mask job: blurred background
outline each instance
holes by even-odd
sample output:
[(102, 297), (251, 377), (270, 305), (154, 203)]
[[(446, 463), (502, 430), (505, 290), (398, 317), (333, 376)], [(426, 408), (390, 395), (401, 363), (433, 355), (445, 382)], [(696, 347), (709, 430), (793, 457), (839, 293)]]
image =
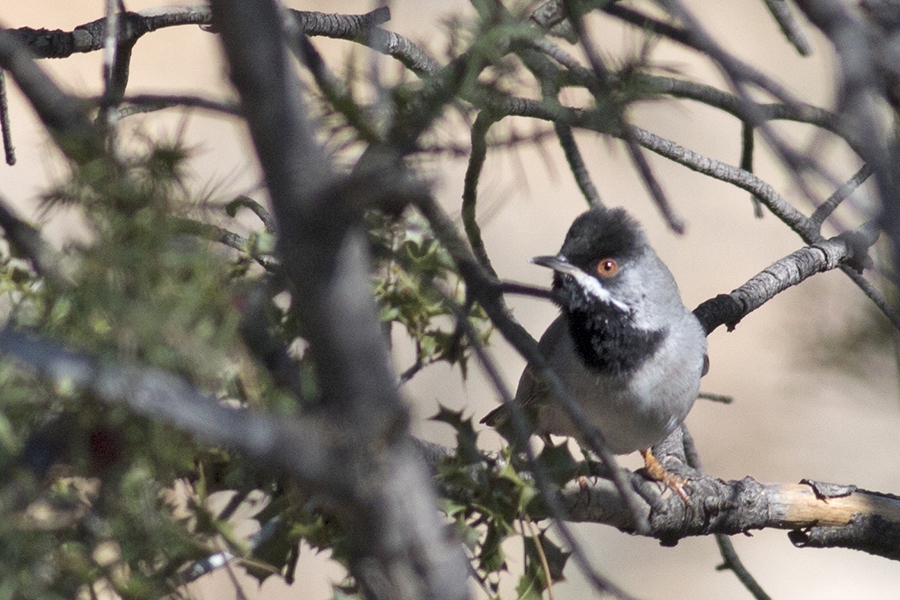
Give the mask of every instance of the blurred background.
[[(700, 400), (687, 420), (707, 471), (723, 479), (754, 478), (762, 482), (796, 482), (803, 478), (845, 484), (888, 493), (900, 493), (900, 405), (896, 358), (890, 331), (844, 274), (831, 271), (782, 294), (745, 319), (732, 334), (720, 327), (709, 339), (710, 370), (702, 390), (734, 397), (731, 406)], [(653, 245), (674, 274), (688, 307), (735, 288), (779, 258), (803, 246), (800, 239), (769, 214), (757, 220), (748, 194), (647, 153), (657, 176), (688, 230), (682, 237), (666, 229), (620, 143), (584, 133), (577, 137), (597, 189), (607, 205), (623, 205), (642, 222)], [(542, 146), (490, 153), (479, 188), (479, 218), (488, 251), (501, 278), (541, 285), (550, 284), (547, 271), (527, 263), (531, 256), (557, 252), (570, 222), (586, 207), (554, 139)], [(732, 573), (714, 570), (721, 561), (713, 538), (684, 540), (674, 549), (600, 525), (580, 525), (575, 528), (595, 565), (624, 589), (640, 598), (677, 599), (750, 598)], [(782, 531), (766, 531), (733, 540), (746, 566), (773, 598), (900, 598), (900, 564), (853, 551), (795, 549)], [(801, 58), (783, 37), (761, 1), (693, 0), (686, 2), (716, 39), (739, 57), (773, 76), (802, 101), (832, 107), (835, 64), (828, 44), (808, 25), (815, 53)], [(221, 199), (258, 189), (260, 177), (244, 127), (234, 118), (174, 109), (126, 118), (122, 127), (150, 138), (182, 136), (192, 151), (193, 182), (197, 190)], [(192, 26), (159, 30), (140, 39), (133, 54), (129, 93), (192, 94), (213, 98), (233, 98), (216, 37)], [(55, 244), (79, 238), (79, 225), (64, 213), (40, 211), (39, 194), (65, 173), (51, 143), (13, 83), (9, 84), (11, 120), (18, 164), (0, 167), (0, 191), (24, 216), (42, 223)], [(665, 100), (634, 107), (631, 122), (726, 164), (739, 163), (740, 122), (694, 102)], [(414, 434), (449, 445), (451, 428), (427, 420), (441, 404), (479, 418), (499, 401), (474, 363), (465, 382), (458, 371), (439, 365), (425, 369), (402, 389), (414, 415)], [(101, 0), (34, 0), (2, 3), (1, 26), (71, 29), (104, 16)], [(235, 570), (247, 598), (329, 598), (343, 574), (340, 567), (304, 548), (294, 587), (270, 577), (262, 587)], [(390, 4), (393, 18), (386, 26), (442, 56), (444, 49), (442, 18), (468, 11), (465, 2), (399, 0)], [(838, 179), (848, 179), (860, 165), (841, 143), (804, 126), (775, 123), (774, 128), (801, 150), (813, 146)], [(68, 92), (95, 96), (101, 92), (101, 52), (40, 63)], [(662, 41), (653, 47), (651, 62), (688, 78), (726, 89), (717, 69), (683, 49)], [(427, 168), (438, 197), (450, 214), (458, 215), (466, 160), (439, 158)], [(609, 60), (625, 60), (640, 53), (641, 36), (606, 19), (591, 21), (595, 42)], [(509, 297), (517, 319), (537, 338), (557, 313), (548, 301)], [(757, 144), (756, 172), (805, 212), (810, 210), (791, 179)], [(190, 589), (193, 596), (204, 599), (240, 597), (228, 572), (207, 575)], [(508, 385), (514, 388), (525, 362), (495, 334), (491, 352), (501, 365)], [(367, 13), (374, 5), (365, 1), (289, 1), (290, 8), (347, 13)], [(349, 52), (365, 57), (369, 51), (347, 42), (313, 39), (337, 72)], [(556, 598), (582, 598), (590, 589), (572, 564), (566, 582), (554, 587)], [(859, 212), (838, 212), (846, 225), (857, 225), (869, 204), (867, 185), (853, 195)], [(413, 363), (413, 353), (399, 332), (394, 337), (398, 371)], [(141, 10), (163, 5), (152, 0), (129, 0), (128, 10)], [(484, 447), (499, 448), (497, 434), (484, 432)], [(531, 121), (513, 124), (521, 134), (534, 130)], [(382, 60), (386, 74), (398, 71), (391, 60)], [(513, 570), (519, 553), (511, 548), (508, 556)], [(627, 467), (640, 465), (634, 456), (622, 458)]]

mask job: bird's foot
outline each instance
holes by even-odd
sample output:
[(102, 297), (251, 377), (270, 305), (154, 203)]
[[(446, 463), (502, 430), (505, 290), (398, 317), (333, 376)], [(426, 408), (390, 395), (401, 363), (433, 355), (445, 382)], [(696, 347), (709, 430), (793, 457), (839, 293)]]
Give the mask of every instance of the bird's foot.
[(686, 504), (688, 504), (688, 497), (685, 488), (690, 488), (689, 482), (683, 478), (669, 472), (652, 453), (649, 449), (640, 451), (645, 463), (645, 470), (648, 476), (653, 480), (661, 482), (666, 487), (673, 490), (681, 499)]

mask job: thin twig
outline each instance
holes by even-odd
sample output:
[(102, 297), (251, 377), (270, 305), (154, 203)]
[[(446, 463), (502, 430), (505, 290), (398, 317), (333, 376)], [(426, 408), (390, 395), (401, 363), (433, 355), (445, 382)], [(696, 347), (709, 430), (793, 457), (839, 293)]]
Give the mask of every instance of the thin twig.
[(871, 176), (873, 170), (870, 164), (866, 163), (846, 182), (839, 187), (827, 200), (817, 207), (809, 218), (811, 223), (820, 228), (823, 224), (837, 207)]
[[(530, 534), (535, 545), (536, 551), (538, 554), (542, 569), (546, 578), (547, 588), (548, 600), (554, 600), (553, 585), (553, 580), (545, 552), (540, 541), (539, 531), (527, 513), (524, 517), (524, 521), (528, 526)], [(523, 533), (524, 535), (524, 526)]]
[[(548, 139), (556, 136), (555, 129), (541, 129), (527, 135), (520, 134), (515, 131), (486, 141), (488, 149), (498, 149), (503, 150), (517, 147), (522, 145), (533, 144), (539, 145)], [(447, 142), (426, 142), (418, 144), (415, 153), (420, 154), (449, 154), (460, 158), (469, 156), (471, 152), (471, 144)]]
[(239, 195), (226, 205), (226, 211), (231, 217), (235, 214), (237, 208), (246, 208), (253, 212), (262, 223), (268, 233), (275, 234), (277, 230), (277, 224), (272, 214), (261, 204), (250, 197), (245, 195)]
[(461, 215), (465, 232), (474, 254), (483, 268), (487, 271), (490, 276), (496, 279), (497, 275), (488, 256), (476, 217), (477, 191), (478, 184), (487, 153), (486, 139), (489, 129), (497, 121), (487, 113), (481, 112), (477, 116), (472, 128), (471, 139), (471, 152), (464, 179), (464, 187), (462, 197)]
[(363, 108), (357, 104), (349, 88), (328, 69), (323, 58), (304, 32), (298, 31), (291, 41), (290, 47), (295, 54), (311, 72), (325, 97), (336, 110), (343, 115), (363, 140), (372, 143), (379, 141), (381, 137), (376, 124), (366, 114)]
[(719, 570), (731, 570), (738, 579), (757, 600), (771, 600), (770, 596), (767, 594), (744, 565), (736, 551), (730, 538), (723, 534), (716, 534), (715, 538), (724, 562), (716, 568)]
[(557, 122), (553, 124), (565, 156), (579, 188), (590, 206), (602, 206), (602, 202), (598, 192), (592, 181), (573, 134), (570, 126)]
[[(149, 112), (174, 107), (200, 108), (235, 116), (241, 116), (240, 107), (236, 104), (187, 95), (166, 95), (138, 94), (140, 95), (125, 96), (121, 102), (128, 105), (119, 109), (120, 118), (143, 112)], [(100, 105), (102, 99), (96, 97), (93, 101)]]
[(498, 284), (500, 290), (504, 293), (509, 293), (529, 296), (548, 300), (553, 298), (552, 291), (546, 288), (508, 281), (500, 281)]
[[(684, 232), (684, 223), (675, 213), (642, 150), (633, 136), (624, 114), (619, 114), (618, 118), (621, 124), (621, 138), (625, 144), (632, 162), (641, 177), (646, 189), (667, 223), (672, 230), (679, 234)], [(569, 19), (578, 35), (581, 45), (590, 64), (600, 89), (607, 92), (610, 88), (610, 75), (586, 31), (581, 13), (577, 9), (572, 0), (564, 0), (563, 5)]]
[(810, 242), (816, 239), (819, 234), (810, 226), (808, 218), (790, 204), (767, 183), (751, 173), (739, 168), (689, 150), (669, 140), (637, 127), (632, 127), (634, 137), (644, 147), (691, 169), (719, 180), (728, 182), (751, 193), (766, 205), (768, 209), (806, 241)]
[(764, 0), (767, 7), (779, 26), (782, 32), (788, 40), (796, 49), (801, 56), (809, 56), (812, 52), (812, 48), (808, 39), (799, 22), (793, 14), (790, 8), (785, 0)]
[(846, 266), (841, 266), (841, 270), (858, 286), (875, 305), (890, 321), (896, 329), (900, 330), (900, 314), (897, 310), (873, 284), (867, 280), (864, 276), (854, 269)]
[(6, 89), (6, 83), (4, 70), (0, 69), (0, 134), (2, 137), (6, 163), (11, 166), (15, 164), (16, 160), (15, 151), (12, 141), (9, 114), (8, 99)]
[(174, 221), (176, 228), (179, 233), (199, 236), (222, 244), (238, 251), (254, 260), (267, 271), (276, 272), (279, 268), (279, 261), (271, 255), (252, 252), (250, 240), (224, 228), (211, 224), (180, 217)]
[[(740, 168), (748, 172), (753, 172), (754, 134), (754, 130), (753, 125), (746, 121), (742, 121), (741, 136), (742, 143), (741, 147)], [(751, 195), (751, 200), (756, 218), (762, 218), (763, 214), (760, 201), (755, 196)]]
[(815, 197), (802, 175), (807, 170), (811, 170), (828, 179), (826, 170), (822, 167), (808, 154), (802, 155), (795, 151), (782, 140), (759, 112), (747, 88), (749, 84), (761, 88), (788, 105), (798, 103), (783, 86), (737, 58), (714, 40), (702, 25), (680, 0), (655, 0), (655, 2), (684, 24), (686, 32), (703, 54), (716, 62), (744, 105), (747, 112), (747, 120), (758, 129), (778, 158), (788, 167), (795, 183), (807, 198), (811, 200)]
[(727, 395), (717, 394), (702, 391), (698, 394), (698, 398), (708, 400), (714, 402), (725, 404), (731, 404), (734, 400), (732, 396)]

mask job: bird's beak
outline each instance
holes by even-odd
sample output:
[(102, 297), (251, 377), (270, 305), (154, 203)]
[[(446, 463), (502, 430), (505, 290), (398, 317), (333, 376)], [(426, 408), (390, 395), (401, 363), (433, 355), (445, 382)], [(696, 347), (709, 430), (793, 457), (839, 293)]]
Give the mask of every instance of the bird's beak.
[(537, 265), (546, 267), (562, 273), (568, 274), (574, 276), (578, 273), (582, 273), (582, 271), (567, 261), (565, 257), (561, 255), (555, 256), (538, 256), (531, 259), (530, 262)]

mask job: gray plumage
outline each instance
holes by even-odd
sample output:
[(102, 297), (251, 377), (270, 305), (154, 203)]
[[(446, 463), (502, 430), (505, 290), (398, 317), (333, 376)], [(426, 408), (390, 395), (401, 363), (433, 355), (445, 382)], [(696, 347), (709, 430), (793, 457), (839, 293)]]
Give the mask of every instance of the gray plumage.
[[(554, 269), (554, 297), (561, 305), (562, 313), (540, 338), (539, 348), (567, 389), (582, 406), (591, 423), (600, 429), (613, 453), (623, 454), (646, 449), (670, 434), (687, 416), (699, 391), (700, 378), (706, 371), (706, 335), (697, 318), (683, 305), (672, 274), (648, 244), (636, 222), (621, 209), (610, 210), (597, 208), (580, 216), (571, 227), (560, 253), (554, 257), (537, 257), (533, 262)], [(533, 366), (528, 364), (520, 379), (515, 400), (526, 408), (536, 433), (578, 436), (579, 431)], [(508, 418), (506, 406), (497, 408), (481, 421), (499, 427)]]

